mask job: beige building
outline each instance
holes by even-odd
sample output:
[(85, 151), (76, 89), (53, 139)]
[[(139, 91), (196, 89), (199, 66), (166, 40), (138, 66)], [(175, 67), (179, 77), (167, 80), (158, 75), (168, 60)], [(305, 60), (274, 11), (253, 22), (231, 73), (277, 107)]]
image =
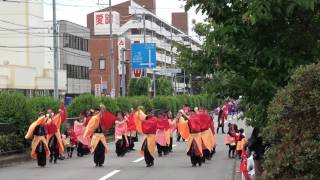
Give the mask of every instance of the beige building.
[[(0, 84), (0, 91), (9, 90), (7, 91), (17, 90), (29, 95), (52, 95), (54, 86), (53, 69), (53, 64), (48, 62), (48, 55), (53, 57), (53, 52), (52, 45), (46, 44), (46, 39), (52, 37), (51, 31), (45, 24), (43, 18), (43, 1), (39, 0), (34, 3), (29, 3), (25, 0), (18, 0), (14, 1), (0, 1)], [(66, 70), (59, 70), (58, 75), (59, 82), (58, 86), (60, 95), (64, 95), (67, 89)]]

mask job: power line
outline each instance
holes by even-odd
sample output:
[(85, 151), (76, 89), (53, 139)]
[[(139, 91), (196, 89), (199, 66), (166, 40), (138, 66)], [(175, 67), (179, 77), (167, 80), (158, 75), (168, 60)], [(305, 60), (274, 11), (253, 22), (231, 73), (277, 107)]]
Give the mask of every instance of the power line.
[(28, 29), (47, 29), (49, 28), (41, 27), (36, 27), (28, 26), (20, 24), (19, 24), (9, 21), (1, 19), (0, 18), (0, 22), (1, 22), (13, 25), (27, 28)]

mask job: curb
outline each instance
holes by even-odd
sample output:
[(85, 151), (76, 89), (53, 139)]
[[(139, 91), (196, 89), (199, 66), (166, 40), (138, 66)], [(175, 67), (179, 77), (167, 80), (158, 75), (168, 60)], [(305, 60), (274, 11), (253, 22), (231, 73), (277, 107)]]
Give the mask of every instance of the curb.
[(30, 151), (28, 151), (26, 152), (21, 154), (17, 154), (8, 156), (0, 157), (0, 168), (7, 167), (18, 163), (25, 162), (31, 160), (30, 153)]

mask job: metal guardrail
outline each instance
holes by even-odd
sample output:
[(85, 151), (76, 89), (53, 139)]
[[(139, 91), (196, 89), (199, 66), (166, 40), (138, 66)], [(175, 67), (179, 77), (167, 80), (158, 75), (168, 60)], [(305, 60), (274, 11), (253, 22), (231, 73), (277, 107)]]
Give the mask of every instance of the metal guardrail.
[(13, 133), (13, 132), (17, 131), (17, 127), (13, 124), (7, 123), (0, 123), (0, 134), (6, 134)]

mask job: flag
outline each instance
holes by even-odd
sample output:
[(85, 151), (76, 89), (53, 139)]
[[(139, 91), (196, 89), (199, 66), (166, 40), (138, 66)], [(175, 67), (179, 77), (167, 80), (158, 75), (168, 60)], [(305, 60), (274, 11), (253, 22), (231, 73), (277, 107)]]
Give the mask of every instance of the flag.
[(67, 113), (66, 109), (63, 102), (62, 104), (61, 102), (60, 106), (59, 110), (60, 110), (61, 121), (64, 122), (67, 118)]
[(100, 122), (104, 128), (104, 130), (107, 130), (112, 127), (112, 126), (115, 122), (116, 118), (116, 116), (115, 116), (111, 113), (107, 111), (108, 112), (104, 112), (100, 120)]

